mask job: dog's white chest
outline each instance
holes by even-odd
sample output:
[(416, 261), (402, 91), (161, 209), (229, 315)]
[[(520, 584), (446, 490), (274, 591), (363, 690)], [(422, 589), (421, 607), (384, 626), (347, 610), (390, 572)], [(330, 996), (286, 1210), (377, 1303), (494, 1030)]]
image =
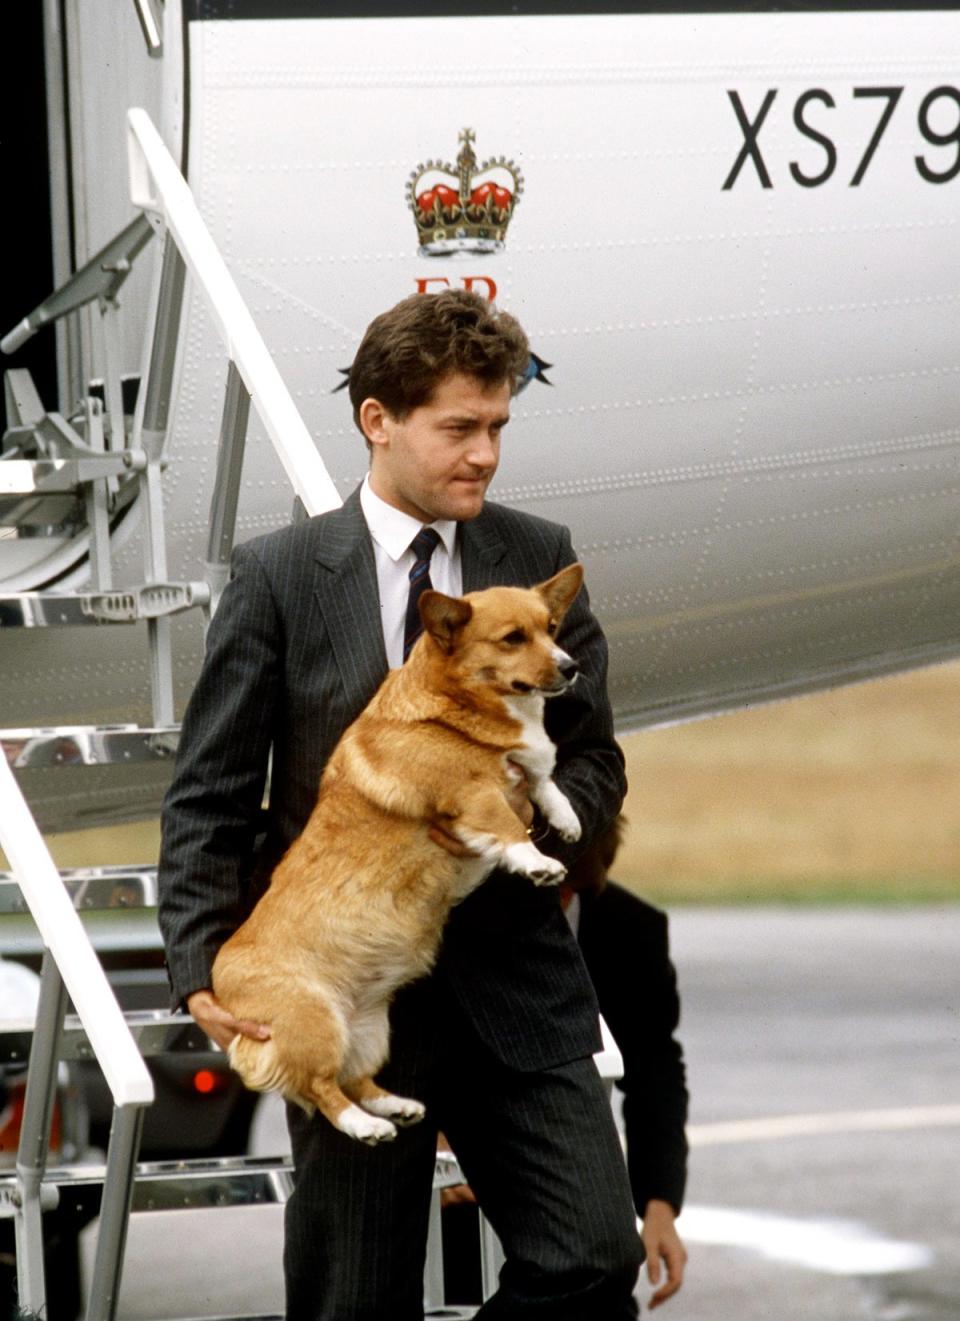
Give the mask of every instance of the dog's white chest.
[(515, 761), (524, 768), (528, 775), (533, 775), (537, 778), (550, 775), (554, 767), (556, 753), (555, 746), (545, 731), (543, 720), (545, 700), (539, 693), (505, 699), (511, 715), (522, 724), (522, 746), (509, 754), (508, 761)]

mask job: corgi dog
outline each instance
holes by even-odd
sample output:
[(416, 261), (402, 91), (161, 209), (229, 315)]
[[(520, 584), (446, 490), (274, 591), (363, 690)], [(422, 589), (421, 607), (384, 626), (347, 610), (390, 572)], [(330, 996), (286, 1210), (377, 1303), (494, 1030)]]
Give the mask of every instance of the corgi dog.
[[(447, 914), (497, 866), (541, 885), (559, 883), (566, 868), (537, 848), (505, 796), (524, 772), (531, 801), (566, 840), (579, 839), (581, 826), (568, 800), (551, 779), (556, 751), (543, 726), (544, 701), (573, 685), (579, 667), (554, 641), (561, 622), (582, 584), (583, 568), (575, 563), (534, 588), (497, 587), (455, 598), (427, 589), (418, 603), (424, 630), (403, 666), (390, 672), (366, 708), (344, 733), (324, 770), (317, 803), (302, 833), (280, 861), (252, 914), (220, 948), (213, 969), (213, 993), (234, 1016), (265, 1024), (272, 1035), (265, 1041), (236, 1035), (229, 1048), (230, 1062), (249, 1088), (276, 1091), (312, 1113), (317, 1109), (344, 1134), (372, 1145), (396, 1137), (397, 1126), (418, 1122), (426, 1111), (420, 1101), (387, 1093), (372, 1080), (389, 1056), (388, 1008), (395, 992), (433, 966)], [(435, 824), (467, 848), (467, 856), (454, 856), (429, 837)]]

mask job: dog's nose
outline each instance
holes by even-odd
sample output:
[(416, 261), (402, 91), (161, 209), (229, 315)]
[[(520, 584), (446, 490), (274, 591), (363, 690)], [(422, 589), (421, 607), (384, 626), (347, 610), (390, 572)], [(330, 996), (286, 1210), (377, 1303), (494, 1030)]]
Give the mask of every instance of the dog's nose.
[(573, 659), (565, 654), (558, 662), (558, 668), (560, 673), (565, 680), (570, 681), (579, 673), (579, 664)]

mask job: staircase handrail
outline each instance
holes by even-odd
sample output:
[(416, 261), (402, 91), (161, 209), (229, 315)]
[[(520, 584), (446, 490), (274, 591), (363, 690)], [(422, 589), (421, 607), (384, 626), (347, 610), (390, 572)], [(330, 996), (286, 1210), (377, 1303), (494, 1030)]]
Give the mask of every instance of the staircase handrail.
[(152, 1078), (136, 1046), (110, 984), (56, 868), (13, 773), (4, 756), (0, 755), (0, 842), (44, 942), (55, 961), (117, 1106), (149, 1105), (155, 1099)]
[(341, 499), (304, 422), (235, 283), (201, 215), (192, 192), (145, 109), (135, 107), (127, 111), (131, 201), (146, 214), (163, 222), (174, 240), (186, 266), (205, 301), (230, 358), (239, 373), (296, 494), (309, 516), (341, 506)]

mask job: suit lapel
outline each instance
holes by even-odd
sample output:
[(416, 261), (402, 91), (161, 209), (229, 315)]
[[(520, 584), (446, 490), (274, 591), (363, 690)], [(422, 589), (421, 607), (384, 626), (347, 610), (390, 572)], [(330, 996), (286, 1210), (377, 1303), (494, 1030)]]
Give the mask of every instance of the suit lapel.
[(340, 509), (324, 516), (318, 523), (316, 596), (348, 701), (363, 705), (380, 684), (388, 669), (380, 616), (379, 595), (373, 550), (359, 500), (359, 492), (355, 491)]
[(515, 570), (511, 563), (508, 545), (504, 541), (497, 526), (495, 517), (489, 508), (484, 508), (477, 518), (461, 525), (461, 566), (464, 592), (476, 591), (490, 586), (509, 585), (515, 582)]
[[(380, 684), (388, 669), (382, 630), (374, 553), (356, 490), (339, 509), (324, 515), (317, 522), (315, 593), (348, 702), (364, 704)], [(516, 570), (494, 514), (487, 508), (475, 519), (461, 525), (461, 561), (464, 592), (516, 583)]]

